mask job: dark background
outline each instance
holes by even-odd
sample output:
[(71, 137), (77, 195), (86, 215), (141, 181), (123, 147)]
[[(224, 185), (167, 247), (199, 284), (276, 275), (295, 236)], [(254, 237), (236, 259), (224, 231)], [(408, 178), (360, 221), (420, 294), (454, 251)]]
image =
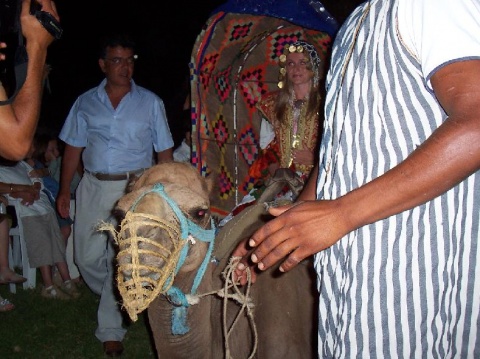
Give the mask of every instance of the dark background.
[[(49, 78), (49, 87), (44, 94), (42, 110), (39, 126), (41, 130), (59, 131), (75, 99), (85, 91), (99, 84), (103, 77), (98, 65), (98, 41), (104, 33), (117, 30), (131, 32), (137, 43), (137, 53), (139, 57), (136, 63), (134, 77), (136, 83), (153, 91), (163, 99), (174, 136), (178, 131), (174, 126), (188, 89), (185, 85), (189, 74), (188, 65), (195, 40), (213, 11), (226, 1), (220, 0), (175, 0), (167, 2), (150, 0), (134, 2), (130, 0), (87, 0), (83, 1), (57, 0), (56, 4), (64, 31), (62, 39), (56, 41), (50, 46), (47, 61), (52, 68)], [(357, 4), (363, 2), (358, 0), (327, 0), (322, 2), (329, 12), (341, 23)]]
[(130, 0), (61, 1), (57, 0), (57, 7), (64, 30), (63, 37), (50, 46), (47, 61), (52, 68), (49, 78), (50, 92), (46, 88), (39, 127), (59, 130), (71, 106), (77, 97), (85, 91), (99, 84), (103, 77), (98, 65), (98, 41), (104, 33), (118, 30), (130, 32), (136, 40), (138, 59), (135, 67), (134, 78), (137, 83), (153, 91), (163, 99), (167, 108), (167, 114), (172, 113), (180, 98), (185, 96), (184, 82), (189, 73), (188, 66), (193, 45), (197, 37), (212, 11), (224, 1), (218, 0), (209, 0), (188, 3), (184, 0), (177, 0), (172, 4), (165, 5), (158, 1), (134, 2)]

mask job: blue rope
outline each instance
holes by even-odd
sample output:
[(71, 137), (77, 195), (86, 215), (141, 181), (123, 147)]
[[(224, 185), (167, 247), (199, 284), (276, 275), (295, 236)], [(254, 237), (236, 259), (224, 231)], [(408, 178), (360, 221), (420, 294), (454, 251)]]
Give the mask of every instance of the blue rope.
[(173, 335), (183, 335), (187, 333), (190, 329), (187, 323), (187, 309), (189, 305), (185, 295), (181, 290), (176, 287), (171, 287), (168, 293), (170, 300), (174, 306), (172, 313), (172, 326), (171, 330)]

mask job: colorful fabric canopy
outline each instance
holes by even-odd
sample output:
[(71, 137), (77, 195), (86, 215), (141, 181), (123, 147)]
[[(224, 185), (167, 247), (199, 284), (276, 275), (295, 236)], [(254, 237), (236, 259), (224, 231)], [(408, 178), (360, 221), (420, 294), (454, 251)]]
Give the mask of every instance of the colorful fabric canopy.
[(255, 106), (262, 95), (277, 89), (279, 71), (278, 58), (282, 53), (285, 46), (300, 40), (304, 40), (314, 45), (321, 58), (324, 72), (331, 43), (337, 27), (335, 20), (325, 11), (316, 11), (323, 6), (320, 2), (303, 0), (293, 1), (289, 0), (256, 2), (241, 0), (226, 3), (213, 12), (197, 39), (193, 48), (190, 66), (191, 80), (192, 142), (192, 162), (203, 176), (214, 176), (215, 185), (212, 197), (212, 211), (221, 218), (230, 212), (252, 188), (254, 180), (248, 174), (248, 169), (259, 153), (259, 144), (260, 117), (256, 114)]

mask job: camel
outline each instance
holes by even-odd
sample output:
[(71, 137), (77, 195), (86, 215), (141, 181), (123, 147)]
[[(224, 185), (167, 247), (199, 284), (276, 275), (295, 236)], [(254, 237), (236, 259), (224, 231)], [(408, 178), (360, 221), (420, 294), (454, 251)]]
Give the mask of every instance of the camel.
[(177, 359), (188, 358), (262, 358), (316, 358), (315, 344), (317, 323), (315, 282), (310, 261), (305, 261), (289, 272), (282, 274), (277, 267), (258, 273), (255, 284), (238, 287), (229, 279), (228, 268), (232, 261), (230, 254), (240, 240), (247, 237), (268, 220), (263, 204), (249, 207), (218, 231), (212, 218), (209, 199), (212, 182), (204, 178), (189, 164), (176, 162), (156, 165), (128, 185), (128, 193), (118, 201), (116, 212), (122, 219), (119, 231), (114, 233), (119, 247), (117, 284), (122, 297), (122, 303), (132, 319), (136, 320), (137, 314), (146, 309), (157, 352), (159, 358)]

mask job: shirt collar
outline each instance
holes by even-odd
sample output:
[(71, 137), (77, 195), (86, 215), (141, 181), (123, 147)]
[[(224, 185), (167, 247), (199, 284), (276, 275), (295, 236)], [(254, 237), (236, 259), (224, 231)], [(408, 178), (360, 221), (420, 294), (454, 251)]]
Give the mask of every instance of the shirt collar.
[[(106, 93), (105, 88), (107, 81), (106, 79), (103, 79), (99, 86), (97, 87), (97, 91), (98, 95), (102, 98), (107, 98), (107, 94)], [(128, 94), (126, 95), (135, 96), (139, 96), (140, 93), (139, 92), (138, 87), (132, 78), (131, 81), (131, 88)]]

